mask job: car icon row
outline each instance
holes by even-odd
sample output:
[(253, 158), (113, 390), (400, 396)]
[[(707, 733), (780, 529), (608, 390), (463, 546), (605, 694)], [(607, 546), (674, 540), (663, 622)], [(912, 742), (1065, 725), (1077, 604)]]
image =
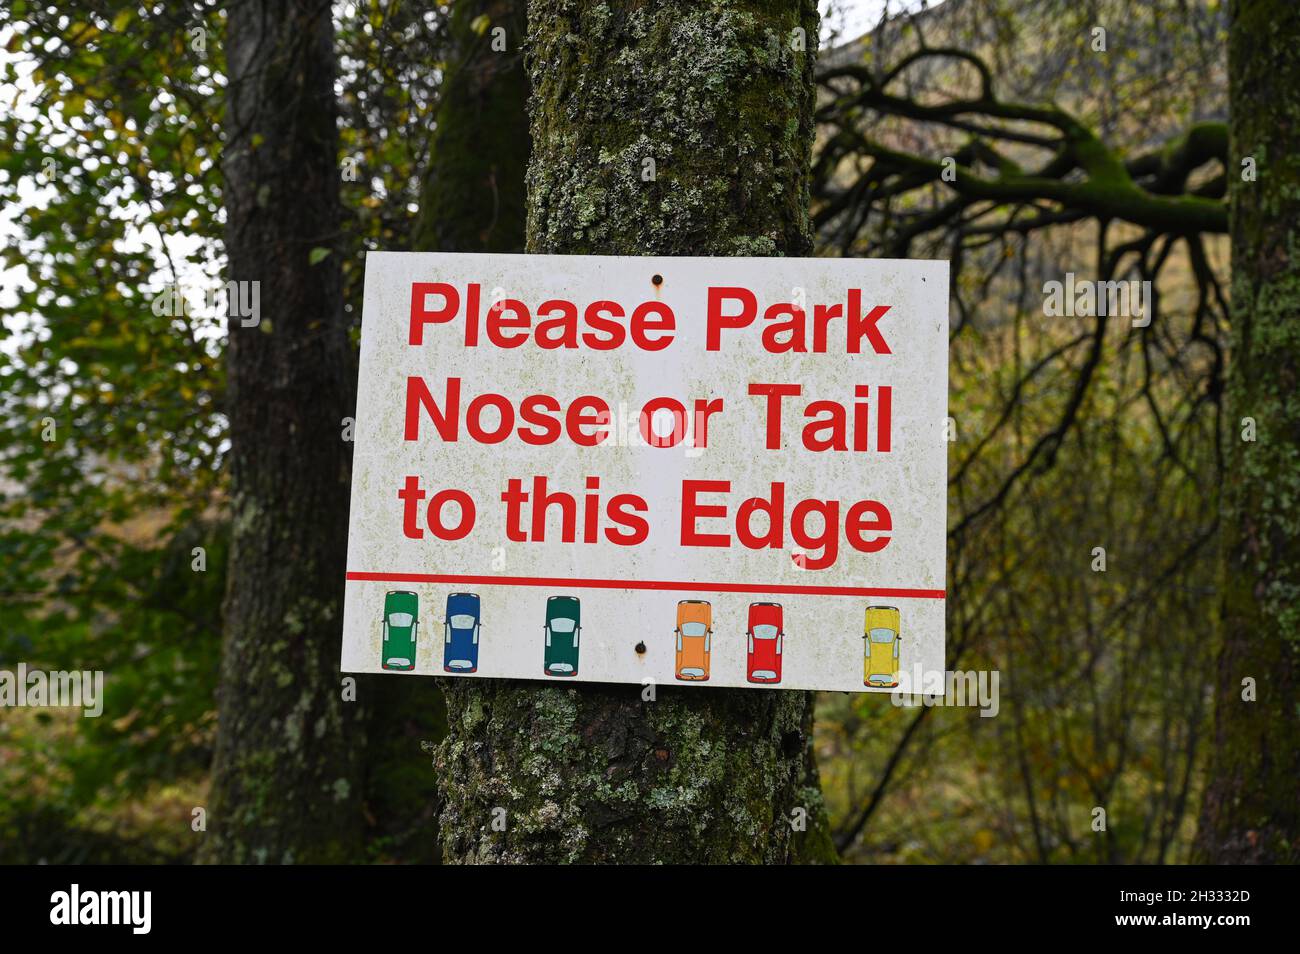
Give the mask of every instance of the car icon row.
[[(677, 610), (675, 676), (680, 681), (707, 681), (710, 674), (712, 631), (712, 605), (706, 601), (684, 600), (679, 602)], [(544, 628), (545, 647), (544, 672), (548, 676), (571, 677), (578, 673), (581, 626), (580, 600), (571, 596), (552, 596), (547, 601)], [(756, 683), (780, 683), (784, 638), (781, 605), (773, 603), (753, 603), (749, 609), (747, 680)]]
[[(750, 683), (775, 684), (781, 682), (784, 645), (783, 607), (778, 603), (756, 602), (749, 605), (746, 633), (746, 678)], [(892, 688), (898, 685), (899, 659), (901, 643), (899, 609), (891, 606), (868, 606), (866, 612), (864, 635), (864, 685), (869, 687)], [(675, 678), (681, 681), (701, 682), (709, 680), (712, 636), (712, 608), (710, 602), (699, 600), (681, 600), (677, 607)]]
[[(785, 636), (782, 604), (756, 601), (748, 606), (746, 634), (746, 680), (755, 684), (780, 684)], [(711, 602), (700, 600), (680, 600), (676, 609), (674, 675), (678, 681), (703, 682), (710, 678), (713, 623)], [(546, 676), (572, 678), (579, 673), (581, 626), (581, 602), (576, 596), (558, 595), (547, 598), (543, 629), (544, 642), (543, 671)], [(900, 613), (897, 607), (867, 606), (864, 631), (864, 686), (890, 689), (898, 685), (900, 645)], [(453, 593), (447, 596), (443, 646), (443, 671), (449, 673), (464, 674), (477, 672), (481, 624), (480, 597), (472, 593)], [(398, 671), (414, 671), (418, 636), (418, 596), (411, 591), (389, 591), (385, 596), (382, 624), (382, 669)]]
[[(473, 593), (452, 593), (447, 597), (443, 641), (443, 671), (449, 673), (468, 674), (477, 672), (482, 619), (480, 597)], [(409, 591), (390, 591), (385, 594), (382, 628), (381, 666), (384, 670), (411, 671), (415, 669), (418, 638), (418, 595)], [(544, 672), (548, 675), (569, 677), (577, 675), (580, 629), (580, 602), (576, 597), (556, 596), (548, 598), (544, 630), (545, 636)]]
[[(479, 596), (471, 593), (453, 593), (447, 597), (444, 631), (443, 667), (445, 672), (460, 673), (477, 672), (481, 620)], [(381, 664), (384, 670), (410, 671), (415, 669), (418, 635), (418, 596), (411, 591), (389, 591), (385, 596), (382, 630)]]
[[(711, 603), (700, 600), (683, 600), (678, 603), (675, 636), (675, 678), (681, 681), (696, 682), (708, 681), (710, 675), (711, 645), (713, 632)], [(783, 614), (781, 604), (760, 602), (751, 604), (748, 611), (746, 677), (752, 683), (780, 683), (784, 643)]]

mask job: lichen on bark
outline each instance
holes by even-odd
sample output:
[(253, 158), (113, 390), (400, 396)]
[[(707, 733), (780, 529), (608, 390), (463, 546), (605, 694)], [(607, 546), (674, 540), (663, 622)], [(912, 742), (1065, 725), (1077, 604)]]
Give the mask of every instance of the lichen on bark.
[(441, 825), (446, 858), (466, 862), (778, 863), (831, 859), (824, 809), (809, 750), (812, 708), (807, 692), (658, 688), (654, 701), (643, 700), (640, 686), (547, 686), (460, 682), (446, 686), (450, 731), (434, 760), (445, 794)]
[[(528, 66), (532, 85), (532, 154), (528, 174), (528, 250), (545, 254), (796, 255), (809, 252), (808, 173), (813, 130), (813, 72), (818, 22), (814, 0), (653, 0), (631, 4), (581, 0), (533, 0), (529, 8)], [(443, 799), (440, 829), (446, 860), (469, 862), (783, 862), (835, 860), (811, 746), (814, 696), (805, 692), (659, 686), (648, 700), (641, 686), (549, 685), (465, 680), (447, 684), (448, 734), (434, 755)]]
[(628, 4), (557, 0), (530, 4), (530, 60), (533, 85), (533, 160), (528, 168), (530, 251), (600, 254), (795, 255), (810, 251), (807, 174), (813, 131), (813, 69), (817, 36), (814, 4), (798, 2), (657, 2)]

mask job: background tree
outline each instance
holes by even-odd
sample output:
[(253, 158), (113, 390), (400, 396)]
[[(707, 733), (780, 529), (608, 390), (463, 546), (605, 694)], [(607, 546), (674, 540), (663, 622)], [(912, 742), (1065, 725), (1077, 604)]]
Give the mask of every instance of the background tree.
[(248, 0), (229, 9), (226, 36), (228, 87), (224, 154), (227, 272), (232, 283), (260, 283), (261, 321), (247, 327), (234, 313), (228, 323), (227, 363), (230, 434), (231, 536), (216, 753), (213, 767), (208, 834), (199, 857), (212, 862), (344, 862), (361, 856), (359, 767), (365, 751), (358, 705), (344, 700), (338, 668), (338, 633), (345, 566), (350, 459), (342, 428), (354, 405), (355, 370), (347, 333), (337, 249), (340, 219), (334, 32), (330, 5), (309, 0)]
[[(812, 73), (817, 34), (817, 12), (811, 0), (710, 0), (706, 3), (660, 0), (623, 8), (586, 0), (533, 0), (529, 9), (528, 65), (532, 84), (532, 158), (528, 172), (528, 249), (540, 253), (698, 255), (799, 255), (810, 251), (805, 182), (812, 135)], [(637, 687), (552, 686), (456, 681), (446, 687), (450, 730), (435, 759), (445, 804), (440, 820), (446, 856), (458, 861), (767, 861), (828, 859), (825, 821), (811, 749), (812, 695), (804, 692), (688, 691), (662, 686), (648, 702)], [(507, 812), (504, 832), (491, 824), (499, 807)], [(798, 809), (807, 816), (806, 831), (794, 830)]]
[(518, 252), (523, 250), (525, 211), (524, 176), (529, 154), (527, 113), (528, 81), (523, 62), (522, 44), (527, 26), (526, 0), (469, 0), (454, 5), (446, 30), (456, 55), (442, 88), (413, 245), (420, 250), (473, 252)]
[[(1216, 673), (1215, 738), (1198, 842), (1203, 859), (1217, 863), (1293, 863), (1300, 859), (1300, 801), (1295, 797), (1300, 770), (1300, 544), (1300, 412), (1294, 397), (1300, 378), (1300, 64), (1300, 9), (1295, 4), (1236, 0), (1230, 6), (1229, 60), (1231, 104), (1232, 359), (1229, 374), (1229, 464), (1224, 477), (1221, 650)], [(1247, 417), (1259, 430), (1247, 441)], [(1248, 702), (1246, 679), (1255, 685)]]

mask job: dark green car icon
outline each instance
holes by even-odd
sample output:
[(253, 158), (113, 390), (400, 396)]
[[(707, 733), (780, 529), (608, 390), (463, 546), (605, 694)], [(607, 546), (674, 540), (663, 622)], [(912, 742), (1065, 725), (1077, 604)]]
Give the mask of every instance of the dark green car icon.
[(568, 677), (577, 676), (579, 660), (580, 618), (580, 604), (578, 598), (567, 596), (554, 596), (549, 598), (546, 605), (544, 671), (549, 676)]
[(382, 622), (382, 668), (386, 670), (409, 671), (415, 668), (418, 625), (418, 600), (415, 592), (403, 591), (391, 591), (385, 594), (384, 611)]

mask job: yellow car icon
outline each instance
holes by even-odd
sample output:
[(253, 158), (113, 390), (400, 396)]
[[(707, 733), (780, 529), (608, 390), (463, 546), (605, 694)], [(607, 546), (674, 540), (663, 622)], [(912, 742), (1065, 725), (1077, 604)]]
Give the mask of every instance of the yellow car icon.
[(870, 606), (866, 608), (864, 642), (864, 684), (869, 687), (898, 687), (900, 642), (900, 614), (898, 608), (890, 606)]

